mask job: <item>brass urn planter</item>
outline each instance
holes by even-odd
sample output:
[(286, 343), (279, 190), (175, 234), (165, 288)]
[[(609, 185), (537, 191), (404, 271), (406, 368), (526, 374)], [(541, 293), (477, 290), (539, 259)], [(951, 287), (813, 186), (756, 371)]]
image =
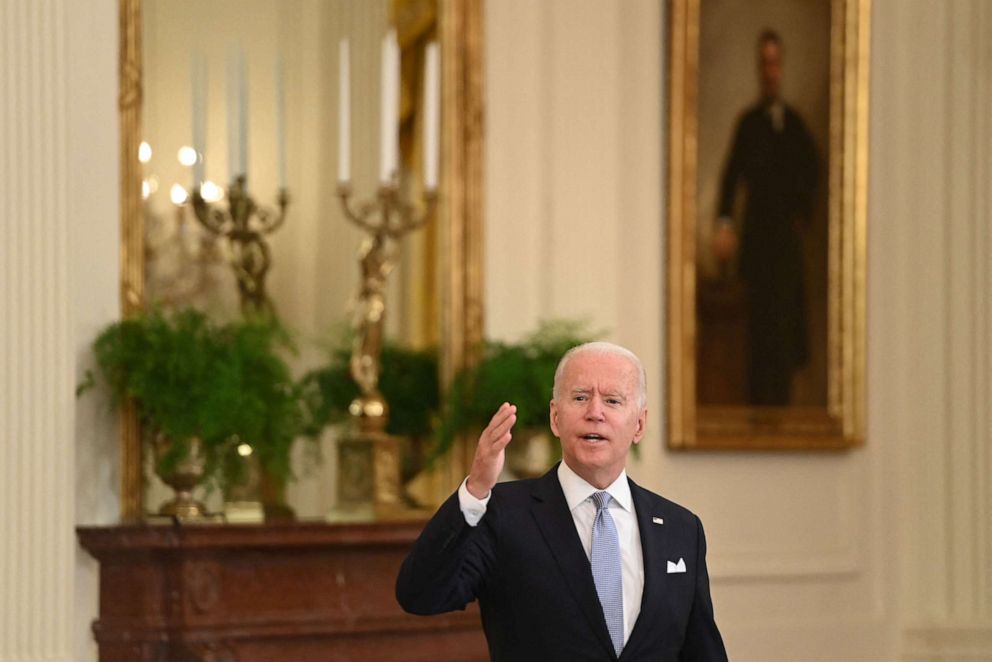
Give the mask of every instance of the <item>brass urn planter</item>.
[[(156, 433), (152, 446), (154, 452), (155, 472), (164, 483), (173, 489), (174, 497), (161, 505), (158, 511), (159, 515), (173, 517), (186, 520), (206, 517), (209, 513), (205, 505), (193, 497), (193, 490), (204, 480), (206, 467), (206, 456), (201, 439), (195, 436), (178, 444), (164, 435)], [(173, 459), (173, 454), (178, 454), (177, 458)]]

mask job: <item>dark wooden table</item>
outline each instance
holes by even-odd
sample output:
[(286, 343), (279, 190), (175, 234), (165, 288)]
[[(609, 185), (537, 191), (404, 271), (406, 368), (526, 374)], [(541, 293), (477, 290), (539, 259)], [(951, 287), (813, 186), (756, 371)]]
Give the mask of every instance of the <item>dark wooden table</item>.
[(394, 661), (469, 662), (489, 660), (476, 605), (462, 612), (432, 617), (415, 617), (403, 613), (394, 598), (394, 584), (399, 567), (424, 522), (361, 524), (302, 523), (254, 525), (204, 524), (127, 525), (77, 528), (80, 544), (100, 562), (100, 614), (92, 626), (102, 662), (148, 662), (351, 661)]

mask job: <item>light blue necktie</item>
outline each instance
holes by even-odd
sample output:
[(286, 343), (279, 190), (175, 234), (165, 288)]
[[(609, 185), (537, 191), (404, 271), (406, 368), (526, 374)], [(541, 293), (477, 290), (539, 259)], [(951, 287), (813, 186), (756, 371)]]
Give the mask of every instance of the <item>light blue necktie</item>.
[(601, 491), (591, 495), (597, 509), (592, 529), (591, 558), (592, 573), (598, 595), (615, 652), (619, 656), (623, 647), (624, 629), (621, 560), (618, 533), (613, 519), (607, 509), (612, 497), (607, 492)]

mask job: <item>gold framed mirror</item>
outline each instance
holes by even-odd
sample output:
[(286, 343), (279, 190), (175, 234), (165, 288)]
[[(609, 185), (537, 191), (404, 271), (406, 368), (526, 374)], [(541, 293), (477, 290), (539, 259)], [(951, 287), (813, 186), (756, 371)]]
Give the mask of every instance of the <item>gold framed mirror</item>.
[[(435, 32), (441, 51), (441, 87), (440, 170), (432, 273), (436, 274), (435, 315), (443, 383), (448, 379), (482, 340), (482, 151), (483, 123), (482, 46), (482, 0), (434, 0)], [(121, 161), (121, 264), (120, 291), (122, 315), (129, 316), (142, 310), (146, 302), (146, 229), (142, 190), (144, 174), (139, 158), (147, 84), (143, 63), (144, 19), (149, 4), (140, 0), (120, 0), (119, 98)], [(144, 511), (141, 432), (134, 411), (126, 406), (121, 417), (121, 515), (124, 520), (140, 519)], [(448, 457), (441, 469), (439, 482), (454, 485), (464, 472), (464, 449)], [(439, 492), (450, 485), (438, 485)], [(355, 261), (348, 266), (357, 270)]]

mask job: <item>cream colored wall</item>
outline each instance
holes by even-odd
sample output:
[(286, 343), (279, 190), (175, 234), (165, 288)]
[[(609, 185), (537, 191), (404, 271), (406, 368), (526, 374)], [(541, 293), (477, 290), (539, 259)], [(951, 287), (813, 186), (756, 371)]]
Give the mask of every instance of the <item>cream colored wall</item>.
[(487, 174), (486, 332), (493, 337), (516, 337), (542, 317), (585, 316), (642, 355), (650, 374), (650, 431), (630, 472), (638, 481), (692, 507), (707, 525), (713, 590), (719, 620), (733, 660), (953, 660), (992, 659), (992, 554), (988, 514), (992, 509), (989, 394), (992, 292), (988, 259), (992, 221), (987, 185), (992, 151), (989, 129), (990, 46), (978, 38), (992, 28), (989, 5), (979, 0), (939, 3), (876, 0), (874, 9), (869, 256), (869, 427), (866, 447), (839, 454), (672, 453), (664, 447), (663, 222), (663, 3), (647, 0), (605, 3), (594, 0), (505, 0), (487, 3)]
[(879, 409), (874, 425), (884, 434), (887, 472), (900, 521), (898, 569), (906, 659), (992, 659), (992, 364), (992, 270), (988, 264), (992, 244), (992, 202), (987, 185), (992, 178), (992, 48), (986, 38), (992, 28), (992, 6), (982, 0), (935, 3), (880, 2), (876, 27), (872, 210), (877, 221), (872, 314), (879, 310), (886, 324), (875, 332), (876, 366), (869, 388)]
[[(119, 191), (118, 179), (117, 62), (116, 24), (119, 4), (112, 0), (83, 3), (63, 1), (66, 28), (67, 112), (68, 137), (64, 160), (68, 181), (68, 254), (71, 285), (66, 294), (73, 321), (71, 347), (74, 368), (71, 379), (77, 384), (93, 366), (90, 344), (100, 328), (119, 317), (118, 283)], [(96, 649), (90, 626), (98, 610), (98, 567), (95, 561), (75, 543), (72, 524), (112, 524), (119, 519), (119, 462), (117, 418), (110, 413), (110, 404), (95, 391), (74, 400), (74, 409), (56, 413), (74, 424), (72, 445), (75, 468), (75, 518), (61, 524), (72, 539), (75, 552), (75, 582), (67, 588), (67, 603), (73, 610), (73, 646), (65, 658), (82, 662), (96, 659)]]

